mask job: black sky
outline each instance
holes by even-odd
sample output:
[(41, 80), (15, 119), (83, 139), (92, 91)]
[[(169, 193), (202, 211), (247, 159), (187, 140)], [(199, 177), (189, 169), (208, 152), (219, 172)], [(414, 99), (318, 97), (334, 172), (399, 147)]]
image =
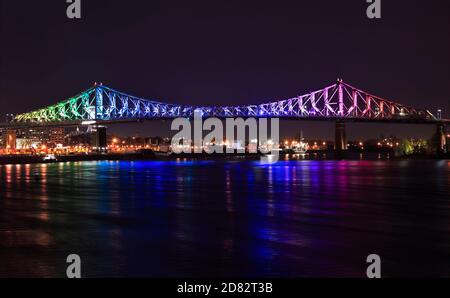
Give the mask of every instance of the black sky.
[[(223, 105), (243, 103), (257, 103), (290, 97), (323, 87), (340, 77), (351, 84), (375, 94), (409, 105), (428, 108), (434, 112), (440, 106), (449, 117), (449, 97), (447, 90), (450, 83), (450, 1), (382, 0), (382, 19), (369, 21), (365, 13), (367, 5), (365, 0), (327, 1), (220, 1), (82, 0), (82, 20), (73, 20), (66, 18), (66, 0), (24, 1), (0, 0), (0, 114), (25, 112), (51, 104), (89, 87), (96, 81), (134, 95), (182, 104), (212, 104)], [(357, 137), (391, 132), (400, 135), (425, 136), (435, 128), (420, 126), (385, 126), (372, 124), (350, 126), (350, 136)], [(293, 122), (285, 124), (285, 135), (303, 128), (306, 135), (330, 137), (332, 133), (331, 124)], [(150, 124), (112, 128), (119, 130), (135, 130), (147, 134), (159, 132), (168, 124)]]

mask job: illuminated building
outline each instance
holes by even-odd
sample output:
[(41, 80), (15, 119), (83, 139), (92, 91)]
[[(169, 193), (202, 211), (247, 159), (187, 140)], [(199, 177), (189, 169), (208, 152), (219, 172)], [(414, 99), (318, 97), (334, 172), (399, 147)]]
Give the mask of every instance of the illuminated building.
[(60, 127), (56, 127), (58, 128), (53, 128), (49, 129), (48, 142), (48, 143), (57, 145), (58, 144), (64, 144), (65, 142), (65, 132), (64, 128)]
[(6, 133), (6, 149), (16, 149), (16, 136), (15, 131), (8, 130)]

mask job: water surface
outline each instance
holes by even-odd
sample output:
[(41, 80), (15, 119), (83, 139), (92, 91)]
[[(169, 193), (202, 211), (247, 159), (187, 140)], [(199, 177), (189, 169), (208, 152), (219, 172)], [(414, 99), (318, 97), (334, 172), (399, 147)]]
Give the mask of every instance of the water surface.
[(382, 276), (450, 276), (450, 161), (284, 161), (271, 165), (250, 161), (177, 161), (113, 162), (103, 161), (50, 164), (0, 166), (0, 276), (29, 277), (65, 277), (67, 255), (73, 253), (81, 255), (83, 276), (88, 277), (302, 277), (364, 277), (367, 265), (365, 261), (368, 254), (376, 253), (382, 257)]

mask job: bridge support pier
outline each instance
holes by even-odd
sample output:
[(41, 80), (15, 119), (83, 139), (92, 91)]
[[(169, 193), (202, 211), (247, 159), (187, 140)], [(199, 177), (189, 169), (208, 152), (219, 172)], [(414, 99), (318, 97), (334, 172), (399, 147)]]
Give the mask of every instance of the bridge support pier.
[(436, 137), (436, 148), (437, 148), (436, 152), (438, 156), (439, 156), (446, 153), (446, 143), (445, 126), (443, 123), (439, 123), (437, 124)]
[(334, 146), (336, 158), (341, 158), (345, 157), (345, 153), (347, 149), (347, 148), (346, 125), (344, 121), (336, 121), (335, 124), (335, 146)]
[(97, 125), (92, 127), (92, 136), (91, 138), (93, 150), (99, 152), (106, 152), (107, 150), (107, 142), (106, 127), (101, 125)]

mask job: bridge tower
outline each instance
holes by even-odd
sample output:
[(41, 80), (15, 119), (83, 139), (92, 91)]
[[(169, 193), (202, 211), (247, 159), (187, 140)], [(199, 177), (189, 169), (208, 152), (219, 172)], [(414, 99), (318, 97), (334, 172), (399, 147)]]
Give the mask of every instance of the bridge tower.
[(346, 124), (343, 120), (339, 120), (335, 122), (335, 144), (334, 148), (337, 153), (342, 153), (346, 151), (347, 149), (346, 125)]
[(446, 139), (445, 128), (445, 124), (441, 122), (440, 121), (437, 125), (436, 137), (437, 145), (436, 143), (437, 149), (437, 154), (440, 155), (446, 153)]

